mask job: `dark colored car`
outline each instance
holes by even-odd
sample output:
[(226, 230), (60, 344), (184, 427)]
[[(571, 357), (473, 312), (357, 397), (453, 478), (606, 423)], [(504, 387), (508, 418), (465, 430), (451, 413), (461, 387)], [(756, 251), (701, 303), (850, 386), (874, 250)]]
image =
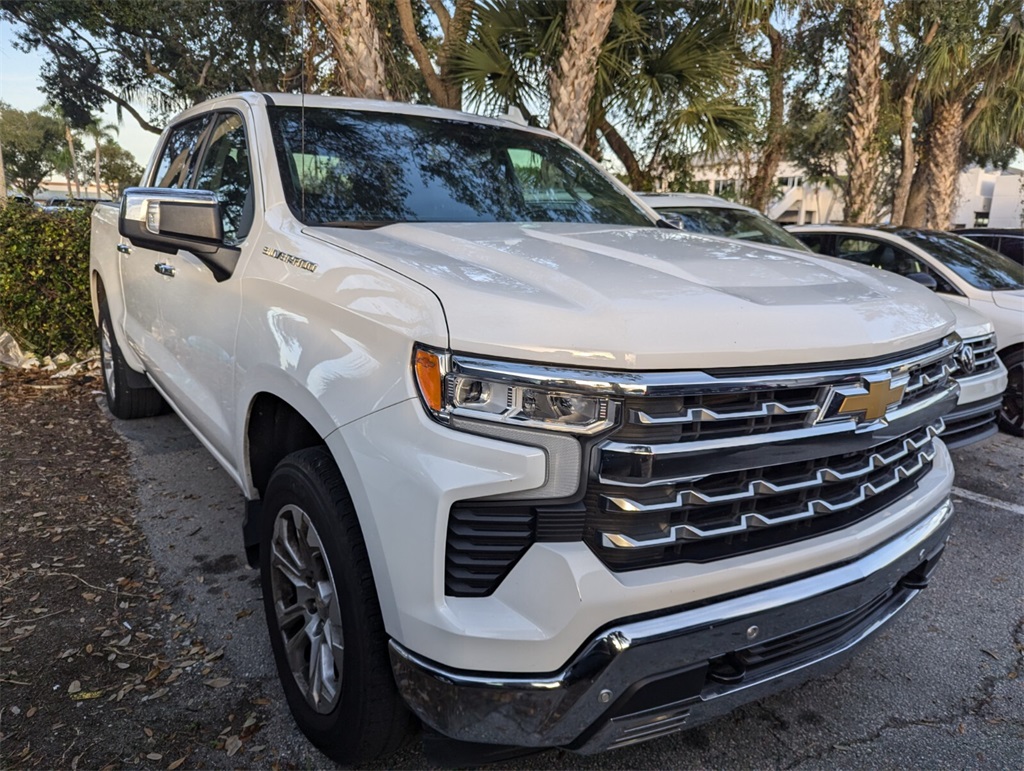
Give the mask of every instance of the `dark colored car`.
[(1018, 228), (967, 228), (954, 231), (957, 235), (965, 237), (1002, 254), (1024, 265), (1024, 229)]

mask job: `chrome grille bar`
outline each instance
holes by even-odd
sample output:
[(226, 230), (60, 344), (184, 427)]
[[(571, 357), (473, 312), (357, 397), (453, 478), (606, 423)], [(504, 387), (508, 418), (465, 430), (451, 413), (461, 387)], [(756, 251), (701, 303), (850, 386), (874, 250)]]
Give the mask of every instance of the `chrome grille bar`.
[(818, 470), (814, 477), (792, 483), (779, 485), (762, 479), (749, 481), (745, 490), (718, 495), (707, 494), (695, 489), (680, 490), (672, 501), (649, 504), (641, 503), (626, 497), (602, 495), (602, 499), (613, 505), (620, 511), (646, 513), (678, 509), (686, 505), (712, 505), (750, 499), (765, 494), (787, 493), (815, 487), (828, 483), (848, 481), (862, 477), (892, 464), (925, 446), (945, 428), (942, 420), (926, 428), (926, 435), (917, 440), (912, 437), (905, 438), (899, 448), (887, 455), (876, 453), (869, 456), (864, 466), (844, 473), (827, 467)]
[(635, 538), (617, 533), (602, 533), (602, 546), (614, 549), (632, 549), (670, 545), (681, 540), (697, 540), (738, 534), (754, 528), (769, 527), (829, 514), (852, 508), (896, 485), (903, 479), (911, 478), (935, 458), (935, 451), (932, 447), (918, 452), (912, 460), (893, 468), (891, 475), (887, 479), (862, 484), (853, 498), (834, 503), (819, 497), (806, 502), (804, 508), (789, 514), (768, 517), (755, 512), (742, 515), (738, 523), (721, 527), (704, 529), (688, 524), (673, 525), (665, 535), (651, 538)]
[(660, 417), (652, 416), (643, 411), (636, 410), (631, 412), (631, 418), (634, 422), (647, 425), (658, 425), (683, 424), (697, 422), (710, 422), (730, 420), (741, 420), (779, 415), (803, 414), (815, 412), (819, 409), (816, 403), (792, 406), (776, 401), (767, 401), (760, 404), (758, 408), (752, 410), (725, 412), (720, 412), (704, 407), (694, 407), (679, 415)]

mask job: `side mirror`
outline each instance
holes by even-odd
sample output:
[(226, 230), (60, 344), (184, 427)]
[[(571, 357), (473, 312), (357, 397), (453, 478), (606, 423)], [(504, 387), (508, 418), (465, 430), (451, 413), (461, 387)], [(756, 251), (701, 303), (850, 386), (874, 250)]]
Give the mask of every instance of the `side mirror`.
[(937, 291), (938, 287), (938, 283), (934, 277), (926, 273), (918, 272), (914, 273), (905, 274), (905, 277), (933, 291)]
[(225, 245), (219, 202), (212, 191), (160, 188), (127, 188), (122, 198), (118, 223), (119, 233), (137, 247), (173, 254), (180, 250), (190, 251), (211, 269), (219, 282), (231, 276), (237, 263), (239, 252), (237, 248)]

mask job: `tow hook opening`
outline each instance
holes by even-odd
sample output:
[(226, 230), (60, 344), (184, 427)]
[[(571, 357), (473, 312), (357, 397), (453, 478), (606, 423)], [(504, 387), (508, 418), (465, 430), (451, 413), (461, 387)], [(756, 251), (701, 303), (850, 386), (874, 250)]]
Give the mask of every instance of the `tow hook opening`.
[(904, 576), (900, 582), (900, 586), (910, 589), (923, 589), (928, 586), (930, 579), (941, 556), (945, 547), (945, 541), (929, 555), (911, 571)]

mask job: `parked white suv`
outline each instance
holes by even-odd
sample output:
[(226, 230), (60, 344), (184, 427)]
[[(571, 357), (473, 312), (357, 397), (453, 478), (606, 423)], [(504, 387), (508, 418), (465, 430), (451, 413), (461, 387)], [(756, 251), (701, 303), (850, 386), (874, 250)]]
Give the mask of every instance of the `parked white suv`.
[(1001, 428), (1017, 436), (1024, 436), (1024, 267), (1004, 256), (953, 233), (915, 229), (828, 225), (824, 226), (795, 226), (788, 229), (816, 253), (833, 256), (925, 281), (945, 299), (968, 306), (992, 322), (995, 329), (998, 354), (1008, 370), (1008, 381), (999, 418)]
[(724, 237), (806, 251), (806, 247), (782, 227), (755, 209), (716, 196), (694, 193), (636, 193), (639, 198), (669, 222), (686, 231), (706, 235)]

